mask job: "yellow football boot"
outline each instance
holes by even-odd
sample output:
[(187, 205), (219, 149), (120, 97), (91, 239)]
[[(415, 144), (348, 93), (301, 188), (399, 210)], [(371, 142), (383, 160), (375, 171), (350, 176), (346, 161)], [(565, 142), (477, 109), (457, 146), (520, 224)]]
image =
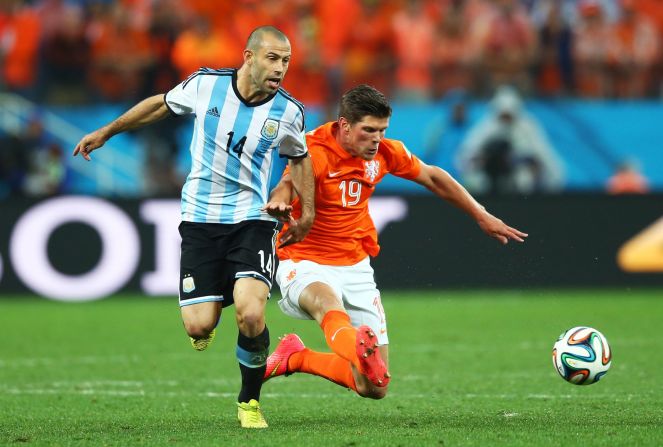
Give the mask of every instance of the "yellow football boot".
[(198, 351), (203, 351), (208, 348), (208, 347), (212, 342), (215, 336), (216, 329), (214, 329), (207, 338), (195, 339), (190, 336), (190, 341), (193, 348)]
[(252, 399), (247, 403), (237, 403), (238, 409), (238, 419), (242, 428), (253, 428), (258, 429), (267, 428), (268, 425), (260, 408), (259, 401)]

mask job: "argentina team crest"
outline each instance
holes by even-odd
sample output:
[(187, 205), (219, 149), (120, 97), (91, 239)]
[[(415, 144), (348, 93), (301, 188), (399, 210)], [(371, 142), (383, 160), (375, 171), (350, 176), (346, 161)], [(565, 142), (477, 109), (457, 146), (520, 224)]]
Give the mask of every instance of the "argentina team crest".
[(272, 119), (266, 119), (261, 130), (261, 134), (263, 138), (271, 140), (275, 139), (278, 134), (279, 128), (279, 121)]
[(195, 290), (196, 286), (195, 285), (194, 278), (191, 276), (186, 276), (183, 278), (182, 285), (182, 289), (184, 293), (189, 293)]
[(365, 178), (368, 178), (372, 183), (376, 178), (379, 174), (380, 166), (380, 162), (377, 160), (364, 161), (365, 169)]

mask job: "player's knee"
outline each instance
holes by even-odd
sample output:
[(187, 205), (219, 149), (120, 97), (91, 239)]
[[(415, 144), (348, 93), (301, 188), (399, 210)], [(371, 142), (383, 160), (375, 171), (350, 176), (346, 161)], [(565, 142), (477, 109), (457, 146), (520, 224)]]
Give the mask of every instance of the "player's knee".
[(214, 330), (215, 326), (215, 322), (211, 322), (200, 320), (188, 320), (184, 322), (185, 329), (189, 336), (197, 339), (204, 338), (208, 337), (210, 333)]
[(240, 328), (252, 329), (261, 328), (264, 326), (264, 315), (261, 311), (257, 310), (246, 310), (244, 311), (238, 311), (236, 314), (237, 323)]
[(387, 396), (388, 387), (378, 387), (373, 385), (365, 384), (357, 384), (357, 393), (362, 397), (377, 400), (382, 399)]

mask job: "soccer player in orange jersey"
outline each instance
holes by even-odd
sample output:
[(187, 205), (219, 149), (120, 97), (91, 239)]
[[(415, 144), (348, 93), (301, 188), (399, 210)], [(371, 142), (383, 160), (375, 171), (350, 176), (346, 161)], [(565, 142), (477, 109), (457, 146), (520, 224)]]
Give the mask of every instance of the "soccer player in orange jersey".
[[(491, 214), (443, 169), (425, 164), (407, 150), (403, 142), (384, 138), (392, 110), (384, 95), (372, 87), (362, 84), (348, 91), (341, 100), (338, 120), (323, 125), (307, 134), (306, 138), (314, 169), (316, 217), (308, 236), (296, 244), (290, 244), (293, 225), (286, 224), (280, 234), (279, 265), (276, 277), (283, 297), (278, 303), (284, 313), (297, 318), (314, 319), (320, 324), (332, 353), (321, 353), (307, 349), (296, 334), (286, 335), (268, 359), (265, 380), (281, 375), (302, 372), (317, 375), (354, 390), (361, 396), (379, 399), (386, 395), (390, 376), (388, 372), (388, 340), (385, 316), (369, 259), (379, 253), (377, 233), (368, 210), (368, 201), (380, 181), (388, 173), (417, 182), (470, 215), (484, 232), (504, 244), (511, 240), (523, 242), (527, 234), (509, 226)], [(287, 168), (279, 184), (275, 188), (265, 209), (275, 216), (284, 216), (290, 209), (294, 220), (301, 213), (299, 198), (293, 198), (292, 184)]]

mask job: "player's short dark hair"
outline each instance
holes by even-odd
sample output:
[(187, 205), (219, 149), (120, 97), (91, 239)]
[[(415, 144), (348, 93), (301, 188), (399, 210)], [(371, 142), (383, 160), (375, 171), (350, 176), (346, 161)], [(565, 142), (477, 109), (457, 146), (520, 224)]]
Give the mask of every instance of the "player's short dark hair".
[(289, 43), (289, 39), (287, 37), (282, 31), (275, 27), (269, 25), (265, 25), (257, 28), (252, 31), (247, 40), (246, 48), (250, 50), (255, 51), (259, 48), (263, 38), (266, 34), (270, 34), (285, 43)]
[(339, 118), (344, 117), (351, 124), (361, 121), (364, 117), (369, 116), (380, 118), (387, 118), (391, 116), (392, 109), (384, 95), (379, 91), (373, 87), (365, 84), (362, 84), (347, 91), (341, 98), (339, 112)]

